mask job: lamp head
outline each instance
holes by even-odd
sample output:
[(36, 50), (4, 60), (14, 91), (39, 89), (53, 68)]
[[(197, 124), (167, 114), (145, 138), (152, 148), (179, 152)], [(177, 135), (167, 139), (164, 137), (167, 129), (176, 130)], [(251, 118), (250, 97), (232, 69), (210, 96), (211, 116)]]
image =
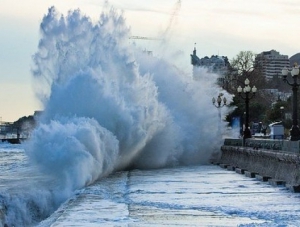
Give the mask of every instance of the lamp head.
[(250, 84), (250, 82), (248, 78), (246, 78), (245, 82), (244, 82), (246, 86)]
[(295, 65), (292, 69), (291, 73), (293, 77), (294, 76), (298, 76), (299, 74), (299, 69), (298, 65)]
[(242, 91), (242, 87), (240, 85), (237, 89), (237, 92), (240, 94)]
[(287, 67), (284, 67), (282, 70), (282, 74), (284, 81), (286, 79), (289, 71), (288, 71)]

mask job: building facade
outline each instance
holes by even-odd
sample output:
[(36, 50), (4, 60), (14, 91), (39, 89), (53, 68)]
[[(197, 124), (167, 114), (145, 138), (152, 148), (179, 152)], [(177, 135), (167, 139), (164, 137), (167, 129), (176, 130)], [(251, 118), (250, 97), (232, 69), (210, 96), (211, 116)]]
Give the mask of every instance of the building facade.
[(256, 67), (260, 67), (263, 75), (264, 75), (267, 80), (271, 80), (276, 76), (281, 75), (282, 69), (285, 67), (289, 68), (290, 66), (290, 61), (288, 55), (283, 55), (278, 52), (274, 50), (269, 50), (271, 51), (265, 51), (261, 53), (256, 56), (255, 61)]
[(194, 48), (193, 53), (192, 55), (191, 53), (191, 65), (192, 63), (194, 69), (197, 67), (202, 67), (207, 69), (209, 71), (207, 72), (215, 73), (219, 75), (218, 83), (222, 83), (222, 82), (224, 79), (225, 74), (229, 71), (228, 70), (230, 64), (227, 57), (223, 56), (213, 55), (210, 57), (204, 56), (206, 57), (200, 58), (198, 57), (196, 53), (196, 48)]

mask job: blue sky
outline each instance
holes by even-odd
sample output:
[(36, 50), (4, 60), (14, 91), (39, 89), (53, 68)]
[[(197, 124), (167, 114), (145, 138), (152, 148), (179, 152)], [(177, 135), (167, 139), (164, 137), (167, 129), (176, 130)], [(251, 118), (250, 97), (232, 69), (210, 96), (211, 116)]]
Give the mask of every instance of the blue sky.
[[(183, 65), (188, 69), (190, 60), (190, 55), (196, 43), (198, 57), (216, 54), (227, 56), (231, 59), (241, 50), (249, 50), (257, 53), (273, 49), (290, 56), (299, 52), (298, 44), (299, 40), (299, 18), (300, 6), (298, 0), (253, 0), (249, 1), (241, 0), (155, 0), (148, 1), (128, 0), (110, 0), (109, 4), (123, 11), (127, 21), (127, 25), (131, 27), (132, 35), (161, 38), (163, 34), (168, 33), (170, 53), (180, 53)], [(42, 108), (35, 99), (32, 84), (32, 76), (30, 70), (32, 63), (31, 56), (36, 52), (39, 39), (39, 25), (48, 8), (54, 5), (60, 12), (65, 13), (69, 10), (80, 8), (82, 12), (89, 16), (96, 21), (102, 11), (104, 1), (94, 0), (25, 0), (2, 0), (0, 11), (0, 106), (0, 116), (3, 121), (13, 121), (23, 116), (31, 115), (34, 111)], [(135, 40), (140, 47), (151, 48), (152, 41)]]

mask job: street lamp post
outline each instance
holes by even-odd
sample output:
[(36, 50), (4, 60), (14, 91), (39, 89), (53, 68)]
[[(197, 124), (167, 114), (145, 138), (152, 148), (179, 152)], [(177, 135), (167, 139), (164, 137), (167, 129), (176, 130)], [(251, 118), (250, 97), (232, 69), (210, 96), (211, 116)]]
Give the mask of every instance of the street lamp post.
[[(253, 98), (254, 97), (256, 92), (257, 92), (257, 88), (254, 86), (251, 88), (249, 84), (250, 84), (250, 82), (247, 77), (244, 83), (244, 87), (243, 89), (240, 85), (237, 89), (237, 93), (238, 92), (240, 97), (245, 100), (245, 127), (243, 133), (243, 140), (245, 145), (245, 139), (250, 138), (251, 138), (251, 133), (249, 127), (249, 100)], [(243, 91), (244, 95), (242, 93)], [(252, 93), (252, 95), (249, 94)]]
[[(292, 127), (290, 130), (290, 140), (292, 141), (296, 141), (300, 140), (300, 132), (298, 124), (297, 102), (297, 96), (298, 88), (300, 84), (298, 82), (299, 69), (298, 65), (295, 64), (295, 65), (290, 72), (286, 67), (283, 68), (282, 73), (283, 77), (283, 81), (285, 82), (292, 87), (293, 95), (292, 107), (293, 111), (292, 118)], [(293, 79), (293, 81), (291, 82), (287, 79), (287, 75), (290, 73)]]
[(217, 98), (216, 100), (213, 96), (212, 101), (212, 102), (215, 107), (219, 109), (219, 123), (218, 128), (219, 126), (218, 130), (220, 133), (221, 128), (220, 130), (221, 118), (221, 109), (224, 105), (225, 107), (227, 103), (227, 101), (226, 97), (223, 97), (223, 99), (221, 98), (223, 95), (223, 93), (219, 93), (218, 97)]
[(223, 97), (223, 99), (221, 98), (223, 95), (223, 93), (219, 93), (218, 97), (217, 98), (216, 100), (213, 96), (212, 101), (212, 102), (215, 107), (220, 108), (224, 106), (225, 104), (226, 106), (227, 101), (226, 97)]
[(281, 120), (283, 124), (283, 122), (285, 117), (284, 116), (284, 106), (281, 106), (280, 108), (281, 116)]

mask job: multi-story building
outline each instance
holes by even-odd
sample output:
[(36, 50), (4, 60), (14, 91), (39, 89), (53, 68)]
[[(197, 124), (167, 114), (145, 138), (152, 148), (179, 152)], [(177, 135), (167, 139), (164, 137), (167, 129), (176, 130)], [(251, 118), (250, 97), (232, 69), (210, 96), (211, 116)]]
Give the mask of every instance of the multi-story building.
[(202, 58), (199, 58), (196, 54), (196, 48), (194, 48), (193, 53), (192, 55), (191, 53), (191, 63), (195, 70), (195, 67), (200, 67), (207, 68), (208, 71), (219, 75), (219, 79), (218, 80), (221, 84), (224, 79), (224, 77), (228, 70), (230, 64), (227, 57), (224, 56), (212, 55), (210, 58), (206, 56)]
[(265, 76), (267, 80), (271, 80), (275, 76), (281, 75), (282, 69), (285, 67), (289, 68), (290, 67), (290, 63), (288, 55), (282, 55), (278, 52), (274, 50), (269, 50), (271, 51), (265, 51), (261, 53), (256, 56), (255, 61), (256, 67), (260, 67), (261, 70), (263, 75)]

